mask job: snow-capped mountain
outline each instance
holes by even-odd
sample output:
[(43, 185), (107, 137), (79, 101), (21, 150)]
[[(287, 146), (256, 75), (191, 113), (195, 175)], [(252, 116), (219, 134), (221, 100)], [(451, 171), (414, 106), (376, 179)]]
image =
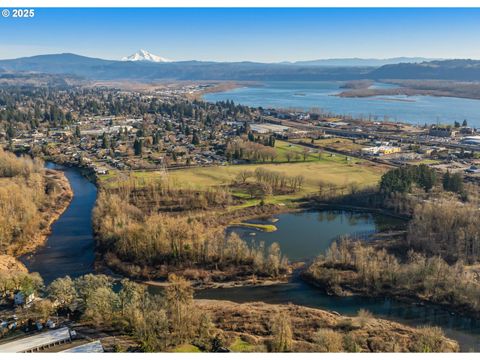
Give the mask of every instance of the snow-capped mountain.
[(155, 55), (145, 50), (141, 49), (140, 50), (133, 54), (127, 57), (122, 58), (121, 60), (124, 61), (140, 61), (159, 62), (171, 62), (172, 60)]

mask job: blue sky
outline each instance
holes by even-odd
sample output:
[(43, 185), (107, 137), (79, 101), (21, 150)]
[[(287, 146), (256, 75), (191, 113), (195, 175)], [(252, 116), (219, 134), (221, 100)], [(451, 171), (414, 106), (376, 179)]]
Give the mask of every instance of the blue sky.
[(119, 59), (142, 48), (155, 54), (175, 60), (254, 61), (272, 62), (345, 57), (383, 58), (402, 56), (415, 56), (449, 58), (480, 58), (480, 9), (252, 9), (59, 9), (37, 8), (34, 19), (0, 18), (0, 59), (51, 53), (70, 52), (88, 56), (110, 59)]

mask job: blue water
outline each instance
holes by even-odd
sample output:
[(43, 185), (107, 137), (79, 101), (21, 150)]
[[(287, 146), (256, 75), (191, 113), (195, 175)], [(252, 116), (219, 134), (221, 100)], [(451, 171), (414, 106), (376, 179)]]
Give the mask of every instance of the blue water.
[[(480, 350), (480, 325), (477, 320), (433, 306), (423, 306), (380, 298), (370, 298), (358, 296), (340, 298), (327, 295), (320, 290), (301, 281), (298, 276), (294, 276), (291, 282), (279, 285), (222, 289), (212, 289), (196, 292), (196, 298), (221, 299), (239, 302), (256, 301), (263, 301), (271, 303), (291, 303), (335, 311), (345, 314), (354, 314), (361, 308), (367, 309), (379, 316), (415, 326), (427, 324), (441, 326), (447, 335), (459, 342), (463, 351)], [(78, 169), (61, 167), (51, 164), (46, 164), (51, 168), (63, 170), (71, 185), (74, 195), (73, 199), (68, 208), (52, 226), (52, 231), (45, 246), (38, 249), (33, 256), (26, 256), (21, 259), (31, 272), (39, 272), (47, 284), (56, 278), (68, 275), (75, 277), (88, 273), (94, 272), (94, 261), (95, 257), (91, 213), (94, 206), (97, 193), (95, 185), (82, 176)], [(378, 230), (392, 225), (391, 220), (381, 216), (358, 213), (321, 211), (298, 214), (284, 214), (279, 216), (277, 239), (285, 249), (285, 254), (295, 257), (295, 244), (297, 248), (305, 246), (309, 248), (312, 256), (316, 256), (318, 252), (327, 246), (336, 235), (361, 231)], [(268, 243), (268, 232), (258, 236)], [(313, 231), (312, 236), (301, 230), (307, 228)], [(158, 292), (161, 288), (151, 287), (149, 291)], [(306, 257), (303, 249), (297, 256)]]
[(94, 272), (94, 265), (95, 255), (91, 213), (96, 200), (97, 190), (95, 185), (82, 175), (78, 169), (59, 166), (51, 163), (46, 163), (48, 168), (64, 171), (74, 193), (73, 199), (67, 209), (51, 227), (51, 233), (48, 237), (45, 246), (38, 248), (33, 255), (25, 256), (21, 259), (30, 272), (38, 272), (47, 284), (59, 277), (70, 276), (74, 278), (85, 274)]
[(458, 341), (462, 352), (475, 351), (480, 351), (480, 321), (467, 316), (452, 313), (440, 307), (431, 305), (423, 306), (410, 302), (402, 302), (386, 298), (372, 298), (361, 296), (340, 297), (327, 295), (319, 289), (312, 286), (295, 277), (289, 283), (269, 286), (226, 288), (209, 289), (196, 292), (195, 297), (202, 299), (208, 299), (227, 300), (241, 303), (259, 301), (275, 304), (295, 304), (332, 311), (336, 311), (343, 315), (354, 315), (361, 309), (369, 310), (378, 317), (395, 321), (412, 326), (438, 326), (442, 328), (447, 336)]
[[(232, 100), (236, 103), (257, 107), (285, 109), (292, 108), (305, 110), (316, 108), (328, 113), (380, 121), (382, 120), (399, 121), (421, 125), (426, 123), (433, 124), (438, 122), (452, 124), (456, 121), (462, 122), (465, 118), (471, 126), (480, 127), (480, 100), (444, 97), (422, 96), (384, 96), (364, 98), (342, 98), (334, 95), (342, 91), (341, 86), (343, 82), (297, 82), (292, 81), (288, 82), (266, 82), (253, 86), (244, 87), (218, 93), (205, 94), (204, 99), (211, 102), (226, 100)], [(373, 87), (392, 87), (388, 84), (376, 83)]]
[(264, 232), (249, 228), (232, 226), (227, 229), (227, 234), (234, 232), (247, 241), (264, 242), (267, 249), (274, 241), (279, 244), (283, 254), (290, 260), (295, 261), (309, 260), (325, 252), (332, 242), (342, 236), (350, 235), (355, 238), (363, 239), (375, 232), (387, 228), (396, 228), (405, 222), (390, 217), (369, 213), (342, 211), (315, 210), (296, 213), (285, 213), (274, 216), (275, 222), (270, 219), (254, 219), (245, 221), (249, 223), (259, 223), (274, 224), (278, 229), (273, 232)]

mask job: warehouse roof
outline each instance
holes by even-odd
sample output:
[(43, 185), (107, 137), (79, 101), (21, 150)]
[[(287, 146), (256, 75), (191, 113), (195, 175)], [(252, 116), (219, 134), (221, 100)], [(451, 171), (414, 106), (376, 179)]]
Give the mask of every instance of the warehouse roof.
[(57, 329), (48, 331), (35, 335), (26, 337), (6, 343), (0, 344), (0, 352), (18, 353), (23, 352), (33, 351), (40, 348), (62, 342), (71, 340), (70, 331), (67, 327)]
[(100, 341), (97, 340), (86, 344), (80, 345), (63, 351), (61, 352), (80, 353), (103, 353), (104, 351), (103, 347)]

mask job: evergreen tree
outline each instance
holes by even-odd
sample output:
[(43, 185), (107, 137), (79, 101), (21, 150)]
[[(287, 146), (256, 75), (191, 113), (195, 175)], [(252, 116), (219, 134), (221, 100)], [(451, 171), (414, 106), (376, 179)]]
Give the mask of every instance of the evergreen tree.
[(447, 172), (443, 175), (442, 182), (442, 183), (444, 190), (448, 191), (450, 187), (451, 179), (451, 175), (449, 171), (447, 169)]
[(271, 134), (268, 140), (268, 146), (273, 147), (275, 147), (275, 141), (276, 141), (275, 137), (272, 135)]
[(137, 138), (136, 138), (134, 142), (134, 152), (136, 156), (141, 156), (143, 153), (143, 139)]
[(153, 137), (153, 145), (158, 145), (159, 143), (160, 138), (160, 134), (158, 130), (157, 133), (156, 131)]
[(9, 123), (8, 127), (6, 132), (7, 140), (10, 140), (14, 138), (15, 136), (15, 130), (12, 124), (13, 123)]
[(457, 172), (458, 173), (451, 174), (447, 171), (444, 175), (443, 178), (443, 182), (442, 180), (444, 190), (454, 192), (460, 194), (464, 193), (464, 186), (462, 174)]
[(102, 136), (102, 148), (104, 149), (108, 149), (110, 146), (110, 140), (105, 132), (104, 132)]
[(192, 139), (192, 144), (194, 145), (198, 145), (200, 144), (200, 140), (198, 136), (197, 132), (194, 132)]
[(389, 171), (382, 176), (380, 184), (380, 188), (382, 193), (388, 194), (397, 192), (404, 193), (410, 191), (411, 187), (412, 181), (411, 177), (407, 174), (406, 168), (400, 168), (394, 169)]
[(430, 191), (436, 183), (437, 180), (436, 173), (433, 169), (430, 169), (427, 165), (423, 164), (422, 164), (417, 168), (418, 170), (418, 174), (417, 183), (426, 191)]

